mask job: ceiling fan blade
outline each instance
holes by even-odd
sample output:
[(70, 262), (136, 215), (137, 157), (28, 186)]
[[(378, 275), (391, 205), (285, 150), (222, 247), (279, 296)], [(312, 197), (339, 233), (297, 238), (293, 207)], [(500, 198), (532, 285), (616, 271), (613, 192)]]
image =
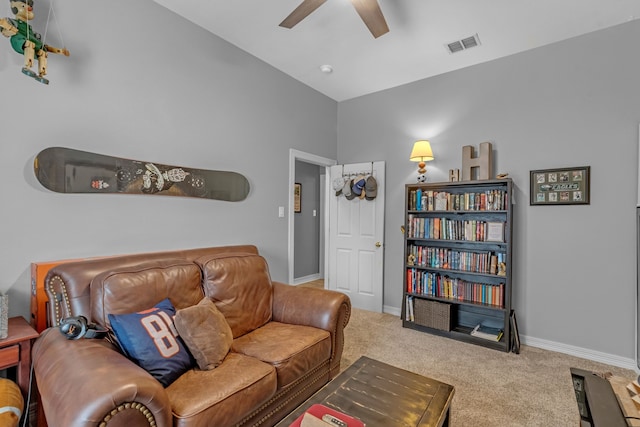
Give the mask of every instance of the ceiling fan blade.
[(328, 0), (304, 0), (298, 7), (279, 24), (279, 26), (287, 28), (291, 28), (297, 24), (318, 8), (320, 6)]
[(374, 37), (377, 38), (390, 31), (388, 27), (377, 0), (351, 0), (352, 4)]

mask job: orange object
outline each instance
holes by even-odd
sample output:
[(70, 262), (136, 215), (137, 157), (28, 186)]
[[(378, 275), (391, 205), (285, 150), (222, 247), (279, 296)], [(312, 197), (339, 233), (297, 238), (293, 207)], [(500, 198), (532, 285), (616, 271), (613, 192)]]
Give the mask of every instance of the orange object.
[(20, 388), (13, 381), (4, 378), (0, 378), (0, 425), (8, 427), (17, 427), (24, 408), (24, 400)]
[(48, 313), (49, 303), (45, 288), (45, 279), (48, 272), (53, 268), (61, 264), (81, 260), (85, 260), (86, 258), (80, 259), (72, 259), (43, 262), (35, 262), (31, 263), (31, 302), (30, 306), (31, 314), (30, 324), (39, 333), (48, 327)]

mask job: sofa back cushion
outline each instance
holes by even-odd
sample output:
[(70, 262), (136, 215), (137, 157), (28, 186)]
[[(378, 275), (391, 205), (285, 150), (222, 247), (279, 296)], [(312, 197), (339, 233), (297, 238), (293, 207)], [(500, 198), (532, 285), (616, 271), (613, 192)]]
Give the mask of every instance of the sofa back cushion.
[[(47, 326), (57, 326), (62, 318), (82, 315), (88, 318), (91, 317), (91, 300), (90, 283), (95, 276), (105, 271), (126, 266), (132, 266), (152, 261), (181, 259), (191, 261), (206, 255), (217, 253), (232, 252), (258, 253), (257, 247), (253, 245), (234, 245), (158, 252), (119, 255), (68, 262), (63, 262), (50, 270), (47, 274), (45, 282), (36, 286), (44, 286), (50, 307), (48, 311), (49, 322)], [(41, 300), (38, 305), (45, 305)], [(40, 317), (43, 313), (37, 313)]]
[(243, 253), (204, 256), (195, 261), (202, 268), (204, 293), (213, 301), (218, 309), (225, 317), (233, 333), (233, 337), (237, 338), (260, 327), (271, 320), (273, 294), (271, 281), (266, 260), (259, 255)]
[(90, 286), (91, 298), (91, 314), (92, 320), (106, 327), (110, 327), (108, 314), (127, 314), (149, 309), (167, 297), (176, 309), (182, 309), (196, 304), (204, 297), (201, 285), (202, 278), (200, 268), (192, 262), (181, 259), (171, 260), (155, 261), (109, 270), (99, 274), (93, 279)]

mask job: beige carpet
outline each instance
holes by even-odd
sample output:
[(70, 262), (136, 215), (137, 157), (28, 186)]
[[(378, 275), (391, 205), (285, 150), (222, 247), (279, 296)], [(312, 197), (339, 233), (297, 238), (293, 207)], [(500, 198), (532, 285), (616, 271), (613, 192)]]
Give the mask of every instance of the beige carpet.
[(403, 328), (400, 319), (396, 316), (354, 309), (349, 323), (345, 331), (345, 348), (342, 361), (343, 370), (362, 355), (451, 384), (455, 389), (451, 415), (452, 427), (508, 427), (531, 426), (550, 427), (579, 426), (579, 418), (569, 368), (576, 367), (596, 372), (609, 372), (635, 380), (635, 372), (562, 354), (526, 346), (522, 346), (520, 354), (507, 353)]

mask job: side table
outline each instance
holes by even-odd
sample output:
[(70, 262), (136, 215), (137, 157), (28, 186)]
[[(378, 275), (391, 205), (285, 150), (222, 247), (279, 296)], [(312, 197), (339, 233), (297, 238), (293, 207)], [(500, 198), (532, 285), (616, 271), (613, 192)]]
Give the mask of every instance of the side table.
[[(31, 350), (32, 340), (39, 336), (38, 332), (30, 326), (28, 322), (22, 317), (13, 317), (8, 319), (8, 337), (4, 339), (0, 340), (0, 369), (4, 369), (16, 366), (16, 381), (22, 392), (26, 407), (30, 384)], [(25, 407), (24, 411), (26, 414), (29, 409)]]

